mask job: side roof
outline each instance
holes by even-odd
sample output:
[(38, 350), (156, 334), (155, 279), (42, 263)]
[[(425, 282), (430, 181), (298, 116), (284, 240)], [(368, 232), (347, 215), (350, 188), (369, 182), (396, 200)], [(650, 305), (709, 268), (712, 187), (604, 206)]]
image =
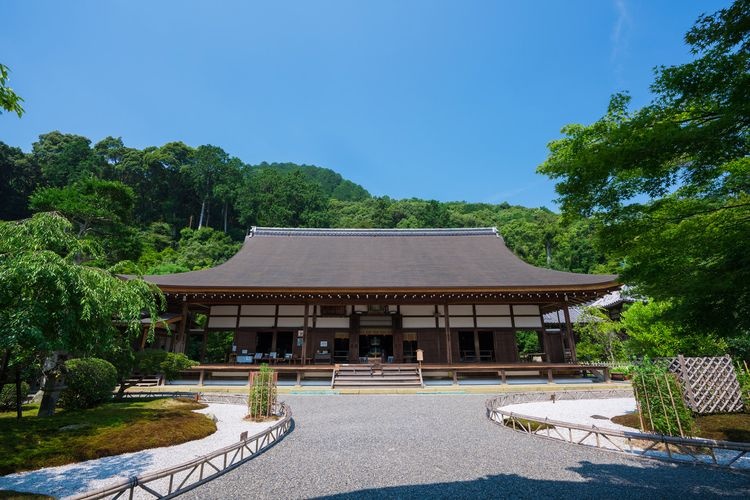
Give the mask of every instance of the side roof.
[(532, 266), (522, 261), (509, 250), (495, 228), (445, 229), (318, 229), (259, 228), (252, 229), (239, 252), (226, 262), (212, 269), (175, 274), (145, 276), (146, 280), (156, 284), (166, 291), (178, 291), (329, 290), (454, 290), (458, 289), (511, 291), (546, 290), (604, 290), (618, 286), (615, 275), (591, 275), (556, 271)]

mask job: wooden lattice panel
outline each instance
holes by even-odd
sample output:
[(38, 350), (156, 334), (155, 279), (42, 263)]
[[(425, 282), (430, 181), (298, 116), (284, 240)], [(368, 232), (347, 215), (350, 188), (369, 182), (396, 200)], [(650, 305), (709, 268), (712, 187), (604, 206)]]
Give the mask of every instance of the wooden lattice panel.
[(683, 387), (686, 403), (691, 410), (699, 414), (743, 412), (743, 403), (740, 385), (737, 379), (732, 361), (729, 356), (717, 357), (680, 357), (670, 360), (669, 370), (678, 376)]

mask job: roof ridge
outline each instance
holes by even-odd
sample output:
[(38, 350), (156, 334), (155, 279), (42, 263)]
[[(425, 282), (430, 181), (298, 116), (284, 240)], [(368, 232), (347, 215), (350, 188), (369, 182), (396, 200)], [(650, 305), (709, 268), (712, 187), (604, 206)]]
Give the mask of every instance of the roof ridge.
[(473, 228), (418, 228), (414, 229), (388, 228), (381, 229), (331, 228), (295, 228), (261, 227), (253, 226), (247, 236), (248, 238), (256, 236), (344, 236), (350, 237), (405, 236), (499, 236), (498, 232), (496, 227)]

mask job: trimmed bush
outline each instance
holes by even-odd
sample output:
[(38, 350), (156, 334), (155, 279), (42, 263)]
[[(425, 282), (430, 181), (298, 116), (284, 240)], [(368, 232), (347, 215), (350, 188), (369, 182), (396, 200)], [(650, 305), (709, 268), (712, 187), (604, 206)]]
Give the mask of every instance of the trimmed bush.
[[(6, 383), (0, 392), (0, 410), (5, 411), (12, 411), (17, 409), (16, 400), (16, 387), (15, 383)], [(22, 400), (25, 399), (29, 391), (29, 384), (25, 382), (21, 382)]]
[(681, 385), (675, 375), (668, 372), (665, 366), (653, 363), (647, 359), (640, 365), (635, 367), (632, 372), (633, 378), (632, 383), (642, 417), (644, 429), (667, 435), (678, 436), (692, 436), (695, 432), (695, 426), (691, 411), (686, 406)]
[(59, 405), (66, 409), (81, 409), (92, 408), (110, 400), (114, 389), (117, 383), (117, 373), (115, 367), (108, 361), (96, 358), (69, 359), (65, 364), (66, 371), (65, 380), (66, 389), (60, 395)]

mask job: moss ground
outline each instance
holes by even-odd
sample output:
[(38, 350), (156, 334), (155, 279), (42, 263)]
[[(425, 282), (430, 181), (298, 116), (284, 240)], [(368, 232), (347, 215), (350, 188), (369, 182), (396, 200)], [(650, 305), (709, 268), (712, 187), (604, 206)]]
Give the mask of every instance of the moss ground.
[(38, 407), (30, 405), (24, 407), (24, 417), (19, 422), (15, 417), (15, 412), (0, 413), (0, 475), (104, 457), (151, 448), (173, 445), (205, 437), (216, 431), (215, 422), (191, 410), (206, 407), (189, 399), (158, 399), (147, 401), (109, 403), (93, 409), (73, 411), (62, 411), (49, 418), (36, 417)]
[[(720, 414), (699, 416), (695, 417), (695, 421), (699, 430), (698, 437), (717, 440), (721, 440), (739, 442), (750, 442), (750, 413), (741, 413), (737, 414)], [(616, 423), (638, 429), (640, 424), (638, 414), (630, 414), (613, 417), (611, 420)]]

